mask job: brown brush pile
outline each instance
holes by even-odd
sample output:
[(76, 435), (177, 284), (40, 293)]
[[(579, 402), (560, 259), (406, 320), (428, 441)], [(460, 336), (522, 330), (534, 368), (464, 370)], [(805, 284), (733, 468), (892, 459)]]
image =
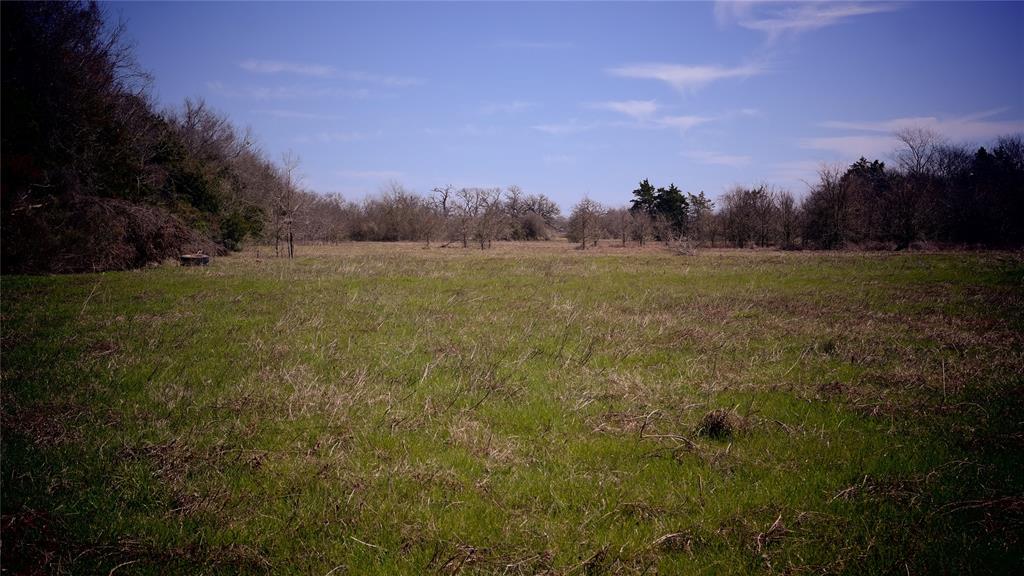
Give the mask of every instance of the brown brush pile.
[(702, 418), (698, 428), (698, 434), (711, 438), (721, 439), (730, 437), (744, 429), (747, 425), (746, 419), (738, 414), (735, 410), (727, 409), (717, 409), (709, 412)]

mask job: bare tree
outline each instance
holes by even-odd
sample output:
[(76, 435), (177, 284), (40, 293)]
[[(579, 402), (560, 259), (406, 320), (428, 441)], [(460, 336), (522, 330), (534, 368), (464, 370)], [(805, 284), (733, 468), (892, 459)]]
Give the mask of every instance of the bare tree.
[(298, 172), (301, 159), (291, 151), (287, 151), (282, 157), (281, 178), (281, 184), (278, 188), (274, 206), (275, 220), (274, 226), (275, 234), (275, 252), (280, 257), (280, 242), (282, 235), (287, 242), (287, 250), (288, 258), (294, 258), (294, 240), (297, 215), (304, 205), (307, 198), (299, 188), (301, 177)]
[(775, 192), (763, 183), (758, 187), (748, 191), (751, 211), (756, 224), (756, 235), (758, 244), (763, 247), (767, 246), (774, 240), (774, 226), (776, 222), (775, 216), (776, 212)]
[(743, 247), (754, 238), (756, 227), (752, 198), (750, 192), (740, 186), (736, 186), (722, 197), (722, 203), (720, 214), (724, 227), (724, 232), (727, 239), (737, 247)]
[(520, 223), (521, 230), (524, 239), (533, 240), (549, 240), (551, 236), (551, 228), (543, 218), (537, 213), (530, 211), (523, 216)]
[(523, 220), (527, 212), (527, 207), (525, 201), (525, 196), (521, 188), (516, 185), (511, 185), (506, 188), (504, 196), (504, 211), (508, 221), (510, 239), (517, 240), (525, 239), (525, 233), (523, 227)]
[(474, 227), (478, 211), (478, 199), (475, 189), (469, 188), (461, 188), (455, 194), (455, 204), (453, 210), (454, 232), (457, 238), (461, 240), (463, 248), (468, 248), (468, 240)]
[(433, 188), (432, 193), (428, 201), (430, 205), (435, 213), (435, 231), (439, 230), (446, 239), (450, 233), (452, 205), (454, 201), (454, 188), (451, 184), (446, 186)]
[(719, 213), (712, 213), (707, 220), (707, 226), (706, 231), (711, 247), (714, 247), (718, 237), (723, 234), (724, 225), (723, 224), (723, 219)]
[(558, 205), (544, 194), (532, 194), (525, 199), (525, 202), (527, 211), (532, 212), (540, 216), (549, 227), (554, 227), (561, 215), (561, 211)]
[(604, 234), (608, 237), (621, 239), (622, 246), (626, 246), (627, 240), (631, 231), (631, 220), (628, 208), (622, 207), (606, 210), (602, 218), (602, 226)]
[(899, 168), (909, 175), (920, 175), (924, 176), (931, 175), (935, 169), (938, 151), (943, 142), (942, 138), (936, 133), (926, 128), (914, 127), (908, 127), (897, 131), (893, 134), (902, 146), (894, 152)]
[(655, 214), (651, 219), (653, 232), (655, 237), (663, 242), (667, 246), (671, 244), (675, 239), (675, 231), (672, 223), (666, 215), (662, 214)]
[(819, 248), (835, 248), (842, 247), (848, 239), (849, 215), (849, 205), (846, 185), (842, 178), (844, 171), (840, 165), (823, 165), (819, 170), (819, 181), (804, 200), (801, 210), (805, 216), (803, 224), (802, 240)]
[(477, 209), (476, 228), (475, 235), (480, 244), (481, 249), (490, 248), (493, 240), (499, 236), (506, 222), (502, 197), (502, 191), (499, 187), (490, 189), (475, 189)]
[(895, 135), (901, 146), (894, 153), (903, 177), (891, 187), (893, 196), (888, 213), (892, 234), (900, 247), (908, 246), (913, 239), (917, 237), (921, 228), (921, 221), (928, 219), (927, 211), (932, 207), (927, 200), (935, 196), (937, 187), (936, 176), (940, 170), (941, 151), (944, 141), (937, 133), (925, 128), (915, 127), (898, 130)]
[(792, 193), (787, 190), (783, 190), (777, 194), (777, 205), (778, 223), (781, 245), (782, 249), (794, 247), (798, 226), (798, 207)]
[(714, 209), (715, 205), (702, 191), (697, 195), (689, 194), (688, 199), (690, 207), (688, 217), (689, 219), (688, 228), (692, 237), (700, 242), (704, 242), (710, 239), (713, 245)]
[(640, 210), (629, 210), (630, 222), (630, 229), (632, 233), (632, 237), (636, 240), (641, 247), (645, 245), (648, 239), (653, 236), (654, 227), (652, 218), (647, 212)]
[(580, 242), (580, 249), (586, 249), (588, 241), (595, 243), (600, 236), (600, 220), (604, 211), (602, 206), (597, 202), (585, 196), (582, 200), (573, 207), (569, 220), (569, 226), (568, 237), (570, 241)]

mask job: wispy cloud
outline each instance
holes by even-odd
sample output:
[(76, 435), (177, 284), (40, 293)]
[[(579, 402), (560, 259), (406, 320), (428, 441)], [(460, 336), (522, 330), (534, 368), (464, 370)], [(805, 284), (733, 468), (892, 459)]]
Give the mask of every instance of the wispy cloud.
[(659, 80), (668, 84), (680, 92), (695, 91), (717, 81), (737, 78), (741, 79), (765, 73), (765, 67), (753, 64), (735, 67), (709, 66), (692, 66), (663, 63), (645, 63), (607, 69), (608, 73), (614, 76), (630, 78)]
[(218, 95), (230, 98), (243, 98), (255, 100), (294, 100), (324, 98), (364, 99), (370, 96), (371, 92), (366, 89), (355, 89), (336, 87), (316, 87), (292, 85), (269, 87), (247, 86), (229, 86), (222, 82), (207, 82), (207, 89)]
[(466, 123), (458, 129), (460, 133), (471, 136), (492, 136), (500, 133), (502, 130), (499, 126), (491, 125), (480, 125), (473, 123)]
[(383, 75), (357, 71), (339, 71), (336, 77), (342, 79), (349, 80), (355, 82), (362, 82), (391, 87), (402, 87), (418, 85), (425, 83), (423, 79), (414, 77), (406, 76)]
[(358, 83), (365, 83), (390, 87), (402, 87), (423, 84), (423, 79), (406, 76), (386, 75), (370, 73), (361, 71), (341, 70), (331, 65), (273, 60), (248, 59), (240, 63), (241, 68), (250, 72), (268, 75), (284, 74), (324, 79), (334, 79), (345, 80)]
[(303, 76), (322, 78), (327, 78), (333, 76), (336, 72), (335, 68), (328, 65), (291, 62), (275, 60), (263, 60), (249, 59), (240, 63), (240, 67), (245, 70), (256, 73), (265, 74), (289, 74)]
[(585, 104), (586, 108), (612, 111), (628, 117), (628, 120), (611, 122), (603, 121), (584, 123), (574, 118), (567, 122), (536, 125), (531, 127), (535, 130), (554, 135), (574, 134), (599, 128), (620, 127), (651, 130), (664, 129), (673, 129), (685, 132), (701, 125), (757, 115), (756, 109), (744, 109), (725, 112), (715, 115), (675, 115), (660, 113), (664, 108), (654, 100), (624, 100), (622, 101), (610, 101)]
[(371, 135), (364, 133), (352, 131), (326, 131), (313, 134), (296, 136), (293, 140), (296, 143), (319, 143), (323, 144), (351, 142), (364, 140), (370, 137)]
[(561, 123), (540, 124), (532, 126), (533, 129), (550, 135), (562, 135), (573, 134), (590, 130), (597, 126), (594, 124), (587, 124), (581, 123), (574, 119), (567, 122)]
[(504, 114), (514, 113), (534, 108), (538, 105), (532, 102), (515, 100), (516, 101), (506, 102), (488, 103), (481, 106), (480, 112), (485, 115)]
[(997, 120), (992, 118), (1007, 111), (1005, 107), (957, 117), (903, 117), (877, 121), (829, 121), (819, 124), (824, 128), (855, 133), (835, 136), (802, 139), (799, 144), (802, 148), (830, 151), (845, 159), (855, 158), (861, 156), (882, 157), (893, 151), (899, 143), (892, 133), (907, 128), (925, 128), (953, 142), (976, 142), (990, 140), (1003, 135), (1024, 132), (1024, 120)]
[(802, 184), (809, 189), (812, 182), (817, 181), (818, 173), (826, 164), (820, 161), (808, 160), (793, 161), (781, 162), (774, 165), (772, 172), (769, 173), (768, 178), (777, 182), (793, 185), (796, 190), (800, 189)]
[(675, 128), (686, 131), (700, 125), (711, 122), (715, 119), (711, 117), (689, 115), (683, 115), (679, 116), (666, 116), (658, 118), (656, 122), (659, 126)]
[(625, 101), (612, 101), (593, 103), (588, 106), (592, 108), (597, 109), (607, 110), (620, 113), (639, 121), (647, 119), (657, 112), (660, 107), (654, 100), (627, 100)]
[(251, 110), (253, 114), (285, 119), (331, 120), (339, 120), (343, 118), (337, 115), (321, 114), (295, 110), (279, 109), (260, 109), (258, 110)]
[(522, 50), (533, 50), (537, 51), (550, 50), (562, 50), (575, 47), (573, 43), (565, 41), (526, 40), (506, 40), (498, 43), (498, 47), (507, 49)]
[(822, 123), (822, 127), (834, 129), (873, 132), (890, 133), (907, 128), (926, 128), (954, 141), (991, 139), (1003, 135), (1024, 131), (1024, 121), (1016, 120), (995, 120), (991, 118), (1006, 112), (1008, 108), (998, 108), (958, 117), (942, 118), (933, 116), (896, 118), (882, 121), (851, 122), (847, 121), (830, 121)]
[(402, 178), (404, 175), (401, 171), (385, 170), (342, 170), (334, 172), (337, 177), (348, 180), (389, 180)]
[(736, 167), (746, 165), (752, 161), (750, 156), (724, 154), (705, 150), (691, 150), (682, 153), (682, 155), (702, 164)]
[(886, 156), (896, 148), (898, 143), (897, 139), (891, 135), (855, 135), (851, 136), (843, 136), (812, 138), (801, 139), (799, 143), (800, 147), (807, 149), (829, 151), (844, 159), (851, 159), (863, 156), (870, 158), (878, 158)]
[(861, 16), (895, 11), (900, 8), (899, 4), (884, 2), (799, 2), (795, 3), (773, 2), (748, 2), (718, 1), (714, 9), (716, 19), (720, 25), (735, 24), (748, 29), (763, 32), (769, 42), (773, 42), (785, 36), (793, 36), (839, 24), (846, 20)]
[(542, 160), (545, 165), (574, 165), (577, 163), (577, 159), (574, 155), (560, 154), (551, 154), (543, 156)]

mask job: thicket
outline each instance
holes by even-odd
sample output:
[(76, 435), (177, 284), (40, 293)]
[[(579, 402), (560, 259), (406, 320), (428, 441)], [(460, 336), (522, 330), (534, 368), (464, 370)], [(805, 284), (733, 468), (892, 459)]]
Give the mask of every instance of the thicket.
[(862, 158), (844, 170), (826, 167), (820, 171), (819, 180), (812, 188), (796, 216), (800, 219), (803, 244), (815, 248), (840, 248), (851, 245), (905, 248), (916, 242), (993, 247), (1016, 247), (1024, 243), (1024, 140), (1019, 135), (999, 138), (991, 150), (981, 147), (973, 151), (965, 145), (948, 143), (927, 130), (913, 129), (896, 133), (902, 145), (894, 154), (895, 168), (880, 161)]
[(591, 228), (591, 236), (644, 243), (651, 238), (668, 243), (686, 241), (709, 246), (721, 241), (732, 246), (825, 249), (859, 248), (874, 249), (904, 249), (912, 246), (1006, 248), (1024, 245), (1024, 138), (1018, 135), (998, 138), (990, 148), (951, 143), (925, 129), (908, 129), (895, 133), (900, 145), (893, 153), (894, 166), (864, 157), (847, 167), (823, 165), (802, 201), (789, 192), (764, 184), (753, 187), (737, 186), (723, 194), (716, 203), (703, 196), (683, 193), (674, 185), (657, 189), (645, 179), (634, 192), (630, 208), (605, 208), (591, 203), (576, 205), (569, 221), (597, 218), (601, 225)]
[(137, 66), (120, 26), (105, 27), (104, 16), (97, 3), (57, 2), (3, 2), (2, 9), (2, 188), (2, 266), (4, 272), (70, 272), (132, 268), (186, 251), (222, 252), (235, 247), (246, 237), (263, 233), (269, 210), (287, 185), (280, 168), (266, 159), (249, 137), (201, 102), (186, 102), (181, 110), (159, 113), (149, 94), (150, 77)]
[(1024, 245), (1024, 138), (1010, 135), (978, 149), (947, 142), (923, 129), (899, 131), (894, 165), (863, 158), (848, 167), (825, 166), (801, 202), (790, 192), (766, 185), (733, 188), (714, 202), (703, 194), (685, 193), (673, 183), (666, 189), (641, 180), (628, 207), (608, 208), (586, 197), (564, 219), (557, 204), (542, 194), (527, 194), (519, 188), (438, 188), (422, 196), (393, 183), (379, 194), (359, 202), (303, 190), (298, 175), (299, 159), (290, 154), (273, 163), (249, 134), (200, 101), (186, 101), (179, 109), (158, 112), (149, 92), (150, 78), (137, 64), (119, 26), (107, 26), (97, 3), (61, 2), (3, 2), (2, 9), (2, 191), (0, 195), (1, 260), (3, 272), (72, 272), (133, 268), (195, 249), (218, 254), (237, 248), (247, 239), (273, 244), (278, 254), (293, 256), (295, 242), (378, 241), (422, 241), (488, 248), (494, 240), (543, 240), (560, 233), (584, 247), (603, 238), (642, 244), (651, 241), (791, 248), (904, 248), (916, 243), (1005, 247)]
[(107, 27), (99, 4), (72, 2), (36, 3), (2, 3), (2, 226), (2, 267), (4, 272), (74, 272), (132, 268), (194, 250), (219, 253), (238, 248), (246, 238), (273, 244), (279, 255), (293, 255), (295, 242), (328, 242), (345, 240), (410, 241), (445, 241), (487, 247), (497, 239), (548, 239), (561, 225), (559, 206), (543, 195), (527, 195), (514, 185), (506, 189), (439, 187), (426, 197), (411, 193), (395, 182), (379, 195), (354, 203), (335, 195), (319, 195), (301, 188), (297, 157), (288, 154), (275, 164), (259, 149), (249, 131), (243, 131), (201, 101), (187, 100), (178, 110), (158, 111), (149, 91), (151, 79), (137, 64), (119, 26)]

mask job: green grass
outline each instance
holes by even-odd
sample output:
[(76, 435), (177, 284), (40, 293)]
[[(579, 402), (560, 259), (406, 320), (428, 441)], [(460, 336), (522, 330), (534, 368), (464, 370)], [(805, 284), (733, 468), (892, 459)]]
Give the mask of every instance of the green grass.
[[(80, 574), (221, 573), (371, 574), (472, 573), (647, 574), (806, 573), (1007, 573), (1024, 569), (1024, 258), (1009, 254), (833, 254), (724, 251), (687, 256), (607, 247), (582, 253), (559, 243), (496, 247), (492, 252), (375, 244), (303, 249), (294, 262), (243, 255), (217, 259), (209, 269), (163, 266), (135, 272), (2, 279), (3, 562), (6, 569)], [(714, 409), (729, 409), (733, 433), (713, 438), (701, 432), (701, 419)]]

